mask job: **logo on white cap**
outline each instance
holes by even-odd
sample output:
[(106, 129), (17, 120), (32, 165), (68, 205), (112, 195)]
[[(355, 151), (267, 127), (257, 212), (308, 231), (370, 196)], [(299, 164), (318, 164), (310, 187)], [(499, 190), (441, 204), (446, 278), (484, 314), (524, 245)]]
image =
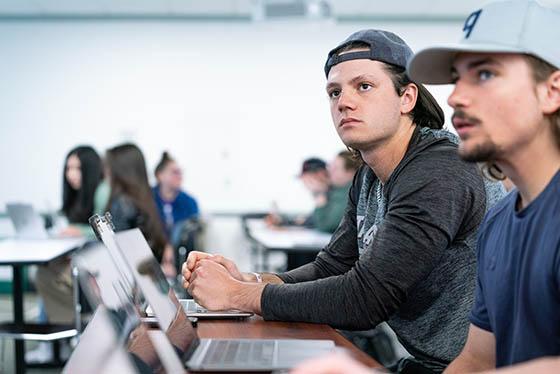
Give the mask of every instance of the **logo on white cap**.
[(468, 39), (470, 35), (473, 30), (476, 23), (482, 11), (482, 9), (480, 9), (470, 14), (465, 21), (463, 28), (463, 32), (465, 32), (465, 39)]

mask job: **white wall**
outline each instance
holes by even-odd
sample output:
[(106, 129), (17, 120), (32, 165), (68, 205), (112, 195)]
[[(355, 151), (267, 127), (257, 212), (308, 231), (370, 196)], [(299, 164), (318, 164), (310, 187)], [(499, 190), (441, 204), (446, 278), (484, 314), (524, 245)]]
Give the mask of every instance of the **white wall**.
[[(329, 159), (343, 147), (331, 123), (324, 86), (323, 63), (328, 51), (352, 32), (365, 27), (385, 28), (397, 32), (415, 49), (437, 42), (455, 42), (460, 36), (460, 24), (385, 24), (349, 25), (286, 23), (247, 24), (241, 23), (115, 22), (0, 22), (0, 147), (2, 155), (0, 193), (0, 211), (5, 201), (31, 201), (41, 209), (60, 207), (62, 161), (68, 150), (80, 143), (91, 144), (101, 152), (122, 141), (133, 140), (144, 150), (151, 172), (163, 149), (169, 150), (185, 169), (185, 188), (197, 197), (203, 209), (210, 211), (240, 211), (250, 209), (268, 209), (272, 200), (276, 200), (281, 209), (305, 211), (310, 208), (309, 198), (295, 176), (303, 159), (314, 154)], [(433, 91), (450, 116), (445, 101), (449, 87)]]

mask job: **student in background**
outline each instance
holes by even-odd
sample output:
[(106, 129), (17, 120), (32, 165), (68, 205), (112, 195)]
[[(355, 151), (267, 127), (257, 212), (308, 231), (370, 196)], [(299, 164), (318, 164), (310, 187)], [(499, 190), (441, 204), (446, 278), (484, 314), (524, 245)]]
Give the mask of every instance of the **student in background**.
[(154, 255), (161, 264), (167, 277), (175, 277), (175, 268), (173, 262), (173, 251), (167, 240), (161, 224), (157, 209), (148, 180), (144, 157), (140, 149), (135, 144), (121, 144), (106, 151), (106, 169), (107, 177), (110, 183), (111, 194), (107, 208), (112, 214), (115, 231), (119, 231), (134, 228), (139, 228), (147, 240)]
[(182, 173), (181, 169), (175, 160), (171, 158), (167, 152), (163, 152), (162, 157), (155, 170), (155, 176), (157, 180), (157, 184), (152, 190), (160, 218), (163, 223), (168, 238), (172, 243), (176, 243), (176, 237), (179, 233), (180, 225), (186, 220), (192, 218), (197, 217), (199, 213), (197, 202), (192, 196), (181, 190), (182, 180)]
[(328, 164), (328, 184), (321, 184), (313, 182), (304, 181), (310, 190), (312, 184), (314, 188), (313, 193), (315, 208), (312, 215), (314, 226), (318, 230), (332, 233), (336, 230), (343, 216), (348, 200), (349, 191), (355, 174), (361, 165), (361, 161), (353, 156), (351, 152), (347, 151), (342, 151)]
[[(88, 218), (95, 213), (101, 213), (108, 201), (108, 186), (102, 182), (103, 175), (101, 158), (91, 146), (78, 146), (70, 151), (65, 158), (63, 176), (63, 203), (61, 212), (70, 224), (58, 234), (62, 236), (83, 236), (93, 239), (94, 234), (88, 223)], [(69, 258), (66, 257), (38, 267), (35, 282), (35, 286), (43, 302), (47, 322), (60, 324), (71, 324), (74, 319), (73, 290)], [(40, 343), (38, 348), (27, 353), (26, 358), (27, 362), (44, 362), (52, 359), (52, 346), (48, 343)]]
[(305, 187), (309, 190), (313, 197), (315, 207), (312, 213), (306, 218), (297, 218), (293, 220), (288, 219), (275, 215), (269, 215), (267, 218), (268, 223), (272, 225), (301, 225), (313, 228), (324, 232), (333, 233), (338, 226), (343, 216), (348, 199), (348, 195), (354, 175), (362, 163), (353, 156), (351, 152), (347, 151), (341, 151), (337, 155), (328, 165), (322, 160), (318, 158), (312, 158), (306, 159), (302, 165), (302, 169), (300, 177)]
[(108, 200), (109, 192), (108, 185), (103, 182), (103, 169), (101, 160), (99, 156), (93, 148), (89, 146), (78, 146), (69, 152), (65, 160), (65, 168), (63, 176), (63, 204), (61, 212), (68, 221), (69, 225), (58, 233), (62, 236), (85, 236), (89, 238), (94, 238), (94, 234), (88, 222), (89, 217), (95, 213), (101, 213)]

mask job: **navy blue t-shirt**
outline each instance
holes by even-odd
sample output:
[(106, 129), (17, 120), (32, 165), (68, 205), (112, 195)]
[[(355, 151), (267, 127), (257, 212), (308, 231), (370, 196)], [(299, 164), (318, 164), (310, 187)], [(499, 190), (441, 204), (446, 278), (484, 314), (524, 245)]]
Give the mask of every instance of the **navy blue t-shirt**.
[(478, 248), (478, 281), (474, 306), (471, 313), (470, 319), (473, 324), (494, 334), (496, 341), (496, 366), (501, 367), (549, 355), (560, 355), (560, 170), (540, 195), (520, 212), (516, 212), (515, 207), (518, 196), (517, 190), (512, 191), (488, 213), (479, 231)]

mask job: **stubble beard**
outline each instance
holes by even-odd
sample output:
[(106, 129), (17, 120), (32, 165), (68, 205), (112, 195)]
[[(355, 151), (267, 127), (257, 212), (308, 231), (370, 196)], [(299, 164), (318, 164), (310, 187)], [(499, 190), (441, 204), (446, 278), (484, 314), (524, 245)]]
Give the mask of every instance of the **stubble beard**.
[(471, 162), (484, 162), (493, 161), (497, 158), (500, 153), (499, 147), (493, 142), (489, 139), (487, 139), (481, 143), (476, 144), (470, 149), (465, 148), (463, 142), (459, 146), (459, 155), (464, 161)]

